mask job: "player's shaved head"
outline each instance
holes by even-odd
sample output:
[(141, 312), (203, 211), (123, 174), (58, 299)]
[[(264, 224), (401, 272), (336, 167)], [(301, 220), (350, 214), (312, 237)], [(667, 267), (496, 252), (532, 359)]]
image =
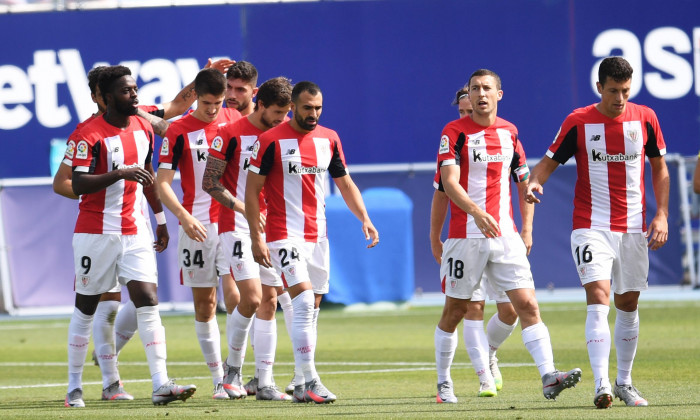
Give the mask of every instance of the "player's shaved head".
[(292, 102), (297, 103), (299, 96), (304, 92), (308, 92), (311, 96), (315, 96), (322, 92), (321, 91), (320, 87), (316, 84), (310, 81), (301, 81), (294, 85), (292, 92)]

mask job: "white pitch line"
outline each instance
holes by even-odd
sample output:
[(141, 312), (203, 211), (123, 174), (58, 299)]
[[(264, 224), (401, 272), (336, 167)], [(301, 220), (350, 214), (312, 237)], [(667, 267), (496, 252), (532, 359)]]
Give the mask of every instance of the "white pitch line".
[[(323, 362), (316, 365), (334, 366), (371, 366), (378, 365), (407, 366), (402, 368), (388, 369), (376, 369), (341, 371), (332, 371), (320, 372), (318, 374), (327, 375), (375, 374), (418, 371), (430, 371), (435, 369), (434, 364), (429, 363), (401, 362), (395, 362), (383, 364), (370, 362), (366, 363), (360, 362)], [(49, 384), (16, 385), (10, 386), (0, 386), (0, 390), (7, 389), (28, 389), (39, 388), (66, 387), (68, 383), (53, 383)], [(0, 366), (65, 366), (67, 363), (28, 363), (24, 364), (16, 363), (0, 363)], [(532, 363), (505, 363), (498, 366), (501, 367), (519, 367), (532, 366)], [(184, 381), (210, 379), (210, 376), (197, 376), (193, 377), (177, 377)], [(129, 379), (126, 383), (139, 383), (150, 382), (152, 379)], [(466, 363), (455, 363), (451, 367), (461, 369), (471, 367), (471, 365)], [(180, 365), (200, 365), (202, 362), (179, 362)], [(84, 382), (83, 385), (101, 385), (103, 382)], [(147, 363), (137, 362), (131, 362), (130, 365), (144, 365)], [(279, 363), (278, 365), (292, 366), (294, 363)], [(170, 366), (176, 363), (169, 363)]]

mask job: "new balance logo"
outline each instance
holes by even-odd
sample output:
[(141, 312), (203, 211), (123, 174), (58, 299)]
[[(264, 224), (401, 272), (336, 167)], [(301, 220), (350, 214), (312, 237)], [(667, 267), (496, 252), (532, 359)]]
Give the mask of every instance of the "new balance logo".
[(254, 145), (252, 145), (248, 147), (247, 150), (252, 152), (254, 149)]
[(304, 167), (295, 163), (289, 162), (288, 167), (288, 174), (296, 175), (315, 174), (320, 174), (326, 171), (326, 168), (314, 167), (316, 166), (310, 167)]
[(295, 154), (296, 153), (296, 149), (288, 149), (286, 154), (289, 155)]
[(597, 134), (596, 135), (592, 135), (590, 139), (590, 141), (599, 141), (601, 139), (601, 135)]
[(198, 139), (197, 144), (198, 145), (202, 145), (203, 143), (203, 139), (199, 138), (201, 139)]
[(629, 154), (629, 155), (621, 153), (613, 155), (608, 154), (592, 149), (591, 152), (591, 158), (593, 162), (621, 162), (637, 160), (640, 156), (640, 153)]

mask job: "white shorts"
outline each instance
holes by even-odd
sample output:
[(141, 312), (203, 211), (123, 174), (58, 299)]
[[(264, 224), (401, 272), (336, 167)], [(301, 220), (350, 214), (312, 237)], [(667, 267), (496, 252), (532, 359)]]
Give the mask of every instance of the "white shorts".
[(484, 282), (488, 282), (495, 293), (504, 293), (510, 290), (526, 288), (534, 289), (534, 283), (526, 253), (525, 245), (519, 235), (513, 234), (494, 238), (451, 238), (446, 240), (444, 244), (440, 274), (444, 293), (448, 296), (459, 299), (484, 298), (476, 292), (482, 281), (482, 276), (485, 272)]
[(146, 235), (95, 234), (81, 233), (75, 233), (72, 241), (74, 252), (75, 278), (75, 291), (80, 294), (87, 295), (97, 295), (102, 293), (120, 291), (119, 285), (124, 285), (131, 280), (157, 284), (157, 272), (155, 254), (152, 243)]
[(330, 258), (328, 240), (325, 238), (316, 243), (306, 242), (302, 239), (286, 239), (267, 243), (272, 263), (282, 279), (285, 289), (303, 282), (310, 281), (314, 294), (327, 294), (329, 289)]
[(178, 244), (178, 254), (181, 280), (181, 284), (190, 287), (217, 287), (219, 282), (217, 277), (229, 273), (229, 267), (225, 260), (223, 252), (219, 244), (218, 228), (218, 224), (214, 223), (204, 225), (207, 231), (207, 238), (202, 242), (198, 242), (193, 240), (185, 233), (183, 228), (179, 225)]
[(251, 246), (252, 242), (248, 233), (244, 233), (232, 231), (228, 231), (219, 235), (220, 244), (227, 263), (230, 267), (230, 271), (235, 281), (240, 281), (250, 279), (260, 279), (261, 284), (273, 287), (282, 287), (283, 285), (281, 278), (273, 268), (262, 267), (254, 261)]
[(571, 247), (572, 255), (582, 285), (595, 281), (606, 280), (612, 280), (611, 290), (617, 294), (621, 294), (626, 292), (647, 290), (648, 284), (649, 263), (647, 241), (643, 233), (628, 233), (586, 229), (575, 229), (571, 235)]
[(482, 301), (491, 300), (497, 303), (510, 303), (510, 300), (504, 291), (498, 292), (494, 290), (486, 275), (484, 274), (481, 279), (480, 286), (473, 292), (471, 300), (474, 301)]

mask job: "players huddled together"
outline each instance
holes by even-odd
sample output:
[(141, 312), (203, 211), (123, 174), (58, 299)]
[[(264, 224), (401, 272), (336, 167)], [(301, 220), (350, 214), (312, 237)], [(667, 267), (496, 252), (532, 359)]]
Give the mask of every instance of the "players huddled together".
[[(178, 385), (167, 375), (166, 337), (158, 309), (156, 253), (168, 248), (170, 237), (163, 206), (179, 220), (177, 250), (181, 284), (192, 289), (195, 334), (212, 379), (212, 399), (229, 400), (254, 395), (257, 400), (330, 403), (337, 397), (324, 386), (314, 364), (321, 297), (329, 291), (329, 253), (324, 202), (329, 174), (356, 219), (371, 249), (380, 241), (358, 189), (348, 172), (341, 142), (336, 132), (319, 124), (324, 102), (320, 86), (276, 76), (259, 85), (256, 67), (246, 61), (212, 60), (174, 100), (159, 107), (139, 105), (137, 83), (126, 66), (103, 66), (89, 71), (88, 82), (98, 112), (79, 125), (68, 139), (65, 157), (53, 181), (56, 193), (81, 201), (73, 239), (76, 299), (68, 330), (68, 384), (65, 407), (84, 407), (82, 376), (91, 334), (94, 338), (93, 358), (102, 372), (102, 400), (132, 400), (118, 374), (118, 352), (139, 331), (152, 379), (152, 402), (158, 406), (195, 395), (196, 385)], [(628, 102), (633, 68), (622, 57), (609, 57), (601, 61), (597, 86), (601, 102), (574, 110), (565, 120), (543, 159), (530, 171), (516, 126), (496, 115), (503, 94), (499, 74), (485, 68), (473, 72), (454, 100), (461, 117), (445, 125), (439, 142), (430, 225), (430, 242), (445, 296), (444, 310), (434, 333), (438, 403), (457, 403), (450, 371), (458, 344), (457, 325), (464, 319), (463, 340), (479, 381), (478, 397), (496, 397), (505, 385), (495, 352), (520, 322), (522, 339), (539, 372), (545, 398), (552, 399), (581, 380), (582, 369), (556, 370), (548, 328), (541, 319), (528, 258), (531, 249), (534, 209), (549, 176), (572, 156), (578, 164), (570, 251), (587, 298), (586, 344), (594, 377), (594, 406), (608, 409), (616, 396), (629, 407), (649, 404), (632, 384), (631, 373), (639, 335), (638, 297), (647, 287), (648, 249), (659, 249), (667, 240), (669, 177), (664, 159), (665, 143), (653, 110)], [(282, 391), (276, 387), (273, 372), (277, 342), (275, 314), (279, 302), (292, 343), (295, 364), (292, 382)], [(644, 191), (644, 156), (650, 160), (657, 210), (647, 227)], [(613, 384), (607, 374), (612, 335), (607, 322), (611, 288), (614, 293), (617, 375)], [(225, 336), (228, 352), (223, 356), (216, 312), (218, 284), (222, 287), (226, 311)], [(522, 223), (519, 230), (512, 216), (509, 178), (516, 182)], [(254, 354), (254, 375), (244, 385), (242, 373), (249, 336)], [(484, 329), (484, 302), (487, 296), (496, 301), (498, 310)], [(119, 309), (122, 285), (128, 290), (130, 301)], [(448, 239), (439, 238), (450, 208)], [(180, 170), (181, 201), (172, 184)], [(155, 151), (155, 133), (163, 137), (159, 151)], [(153, 171), (153, 153), (158, 153), (158, 172)], [(158, 225), (152, 230), (148, 206)]]

